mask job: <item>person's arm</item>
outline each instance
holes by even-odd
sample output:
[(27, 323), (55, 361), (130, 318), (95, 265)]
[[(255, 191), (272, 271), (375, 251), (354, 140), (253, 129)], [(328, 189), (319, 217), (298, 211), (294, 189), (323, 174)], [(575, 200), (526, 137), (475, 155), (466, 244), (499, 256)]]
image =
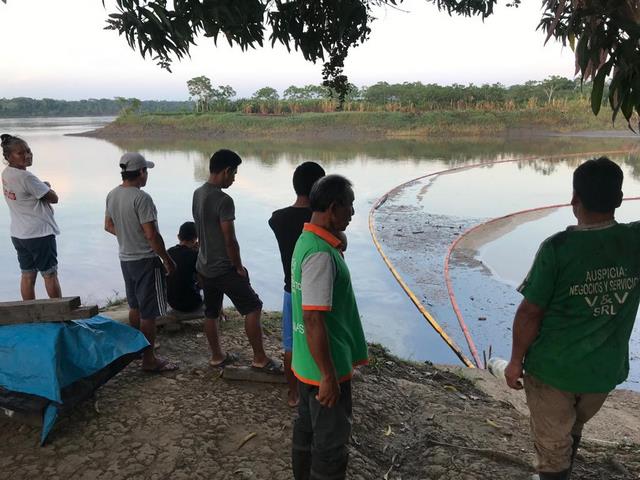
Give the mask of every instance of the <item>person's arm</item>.
[(40, 200), (50, 204), (54, 204), (58, 203), (59, 199), (55, 191), (51, 187), (49, 182), (39, 180), (35, 175), (29, 174), (25, 178), (25, 183), (24, 185), (25, 189), (35, 197)]
[(324, 312), (315, 310), (304, 310), (303, 317), (305, 333), (310, 352), (321, 373), (321, 377), (318, 394), (316, 397), (320, 404), (326, 407), (331, 408), (338, 402), (340, 394), (340, 388), (332, 358), (324, 320)]
[(57, 204), (59, 200), (59, 199), (56, 193), (53, 189), (49, 189), (49, 191), (40, 199), (50, 204)]
[(505, 376), (508, 386), (514, 389), (523, 389), (522, 385), (518, 380), (523, 376), (523, 363), (526, 352), (538, 336), (544, 312), (542, 308), (530, 302), (525, 297), (518, 307), (513, 324), (513, 338), (511, 359), (505, 370)]
[(175, 272), (176, 266), (174, 260), (171, 258), (166, 250), (164, 242), (162, 237), (156, 226), (156, 221), (148, 222), (141, 225), (146, 239), (154, 252), (160, 257), (167, 273), (167, 275), (171, 275)]
[(115, 236), (116, 235), (116, 231), (114, 222), (113, 222), (112, 218), (105, 214), (104, 230), (111, 234)]
[(243, 266), (240, 254), (239, 244), (235, 235), (234, 220), (228, 220), (226, 221), (221, 221), (220, 224), (224, 239), (227, 254), (232, 264), (240, 276), (245, 276), (246, 272)]

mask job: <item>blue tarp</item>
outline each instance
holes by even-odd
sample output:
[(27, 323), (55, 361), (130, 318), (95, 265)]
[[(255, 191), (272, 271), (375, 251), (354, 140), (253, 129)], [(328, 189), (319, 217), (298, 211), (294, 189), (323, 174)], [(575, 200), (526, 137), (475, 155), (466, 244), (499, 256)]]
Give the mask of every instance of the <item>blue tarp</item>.
[(57, 406), (62, 406), (64, 401), (62, 390), (77, 381), (95, 374), (122, 357), (139, 351), (148, 346), (148, 342), (139, 331), (105, 317), (99, 315), (90, 319), (64, 322), (0, 326), (0, 386), (11, 391), (35, 395), (46, 398), (52, 402), (45, 413), (42, 441), (44, 441), (57, 416)]

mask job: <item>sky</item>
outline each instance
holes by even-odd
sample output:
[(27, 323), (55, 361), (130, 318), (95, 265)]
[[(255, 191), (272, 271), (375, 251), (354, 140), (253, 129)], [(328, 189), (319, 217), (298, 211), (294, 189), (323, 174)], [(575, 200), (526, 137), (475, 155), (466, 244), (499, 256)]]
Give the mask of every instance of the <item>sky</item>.
[[(188, 100), (186, 81), (196, 76), (207, 75), (214, 85), (231, 85), (241, 97), (248, 96), (261, 87), (270, 86), (282, 92), (289, 85), (320, 84), (322, 65), (306, 62), (299, 52), (288, 53), (283, 46), (267, 47), (245, 52), (221, 42), (217, 49), (212, 40), (202, 37), (188, 59), (174, 63), (171, 73), (161, 69), (150, 59), (142, 59), (116, 32), (104, 30), (107, 13), (100, 0), (7, 0), (7, 4), (0, 3), (0, 99), (20, 96), (74, 100), (88, 98), (136, 97), (142, 99)], [(518, 8), (507, 8), (504, 0), (489, 19), (450, 17), (424, 0), (406, 0), (399, 9), (381, 8), (376, 10), (370, 41), (350, 51), (345, 70), (351, 82), (360, 87), (382, 81), (393, 83), (409, 82), (478, 84), (499, 82), (507, 85), (559, 75), (572, 78), (574, 71), (573, 51), (551, 40), (545, 47), (543, 33), (535, 30), (541, 16), (539, 2), (526, 1)]]

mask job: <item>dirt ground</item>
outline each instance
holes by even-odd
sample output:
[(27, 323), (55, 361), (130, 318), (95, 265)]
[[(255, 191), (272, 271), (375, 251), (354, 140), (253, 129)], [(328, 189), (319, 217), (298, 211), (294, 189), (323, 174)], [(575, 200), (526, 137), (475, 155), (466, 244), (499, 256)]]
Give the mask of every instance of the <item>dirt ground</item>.
[[(87, 479), (290, 479), (289, 459), (291, 427), (295, 412), (286, 405), (286, 385), (233, 382), (221, 379), (218, 370), (207, 367), (207, 351), (200, 321), (185, 322), (178, 332), (160, 332), (160, 353), (181, 362), (179, 371), (158, 375), (143, 373), (136, 361), (101, 388), (93, 400), (85, 402), (56, 424), (45, 447), (38, 447), (39, 430), (0, 419), (0, 479), (46, 478), (54, 480)], [(370, 350), (370, 363), (354, 381), (354, 417), (349, 478), (358, 480), (379, 479), (528, 479), (531, 472), (532, 449), (523, 405), (485, 372), (405, 362), (388, 355), (381, 347), (373, 345)], [(585, 432), (586, 441), (578, 454), (575, 479), (640, 479), (640, 395), (624, 392), (603, 411), (603, 417)], [(240, 319), (230, 311), (228, 321), (223, 324), (223, 342), (229, 350), (241, 353), (241, 361), (248, 365), (250, 358)], [(279, 356), (279, 314), (265, 314), (264, 322), (269, 354)]]

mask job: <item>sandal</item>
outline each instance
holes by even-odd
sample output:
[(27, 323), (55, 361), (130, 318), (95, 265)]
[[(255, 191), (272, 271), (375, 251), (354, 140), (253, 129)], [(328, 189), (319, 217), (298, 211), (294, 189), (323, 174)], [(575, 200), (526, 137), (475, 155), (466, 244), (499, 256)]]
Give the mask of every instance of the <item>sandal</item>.
[(235, 353), (231, 353), (227, 352), (224, 359), (220, 362), (216, 363), (213, 363), (210, 359), (209, 364), (209, 365), (214, 368), (223, 368), (236, 362), (239, 360), (239, 355)]
[(280, 363), (274, 361), (273, 359), (269, 358), (266, 364), (262, 367), (254, 365), (251, 365), (251, 369), (260, 372), (275, 375), (283, 375), (284, 373), (282, 366)]
[(179, 369), (179, 366), (175, 363), (172, 362), (165, 358), (161, 358), (163, 359), (158, 359), (156, 365), (151, 368), (143, 368), (143, 371), (150, 373), (160, 373), (174, 371)]

